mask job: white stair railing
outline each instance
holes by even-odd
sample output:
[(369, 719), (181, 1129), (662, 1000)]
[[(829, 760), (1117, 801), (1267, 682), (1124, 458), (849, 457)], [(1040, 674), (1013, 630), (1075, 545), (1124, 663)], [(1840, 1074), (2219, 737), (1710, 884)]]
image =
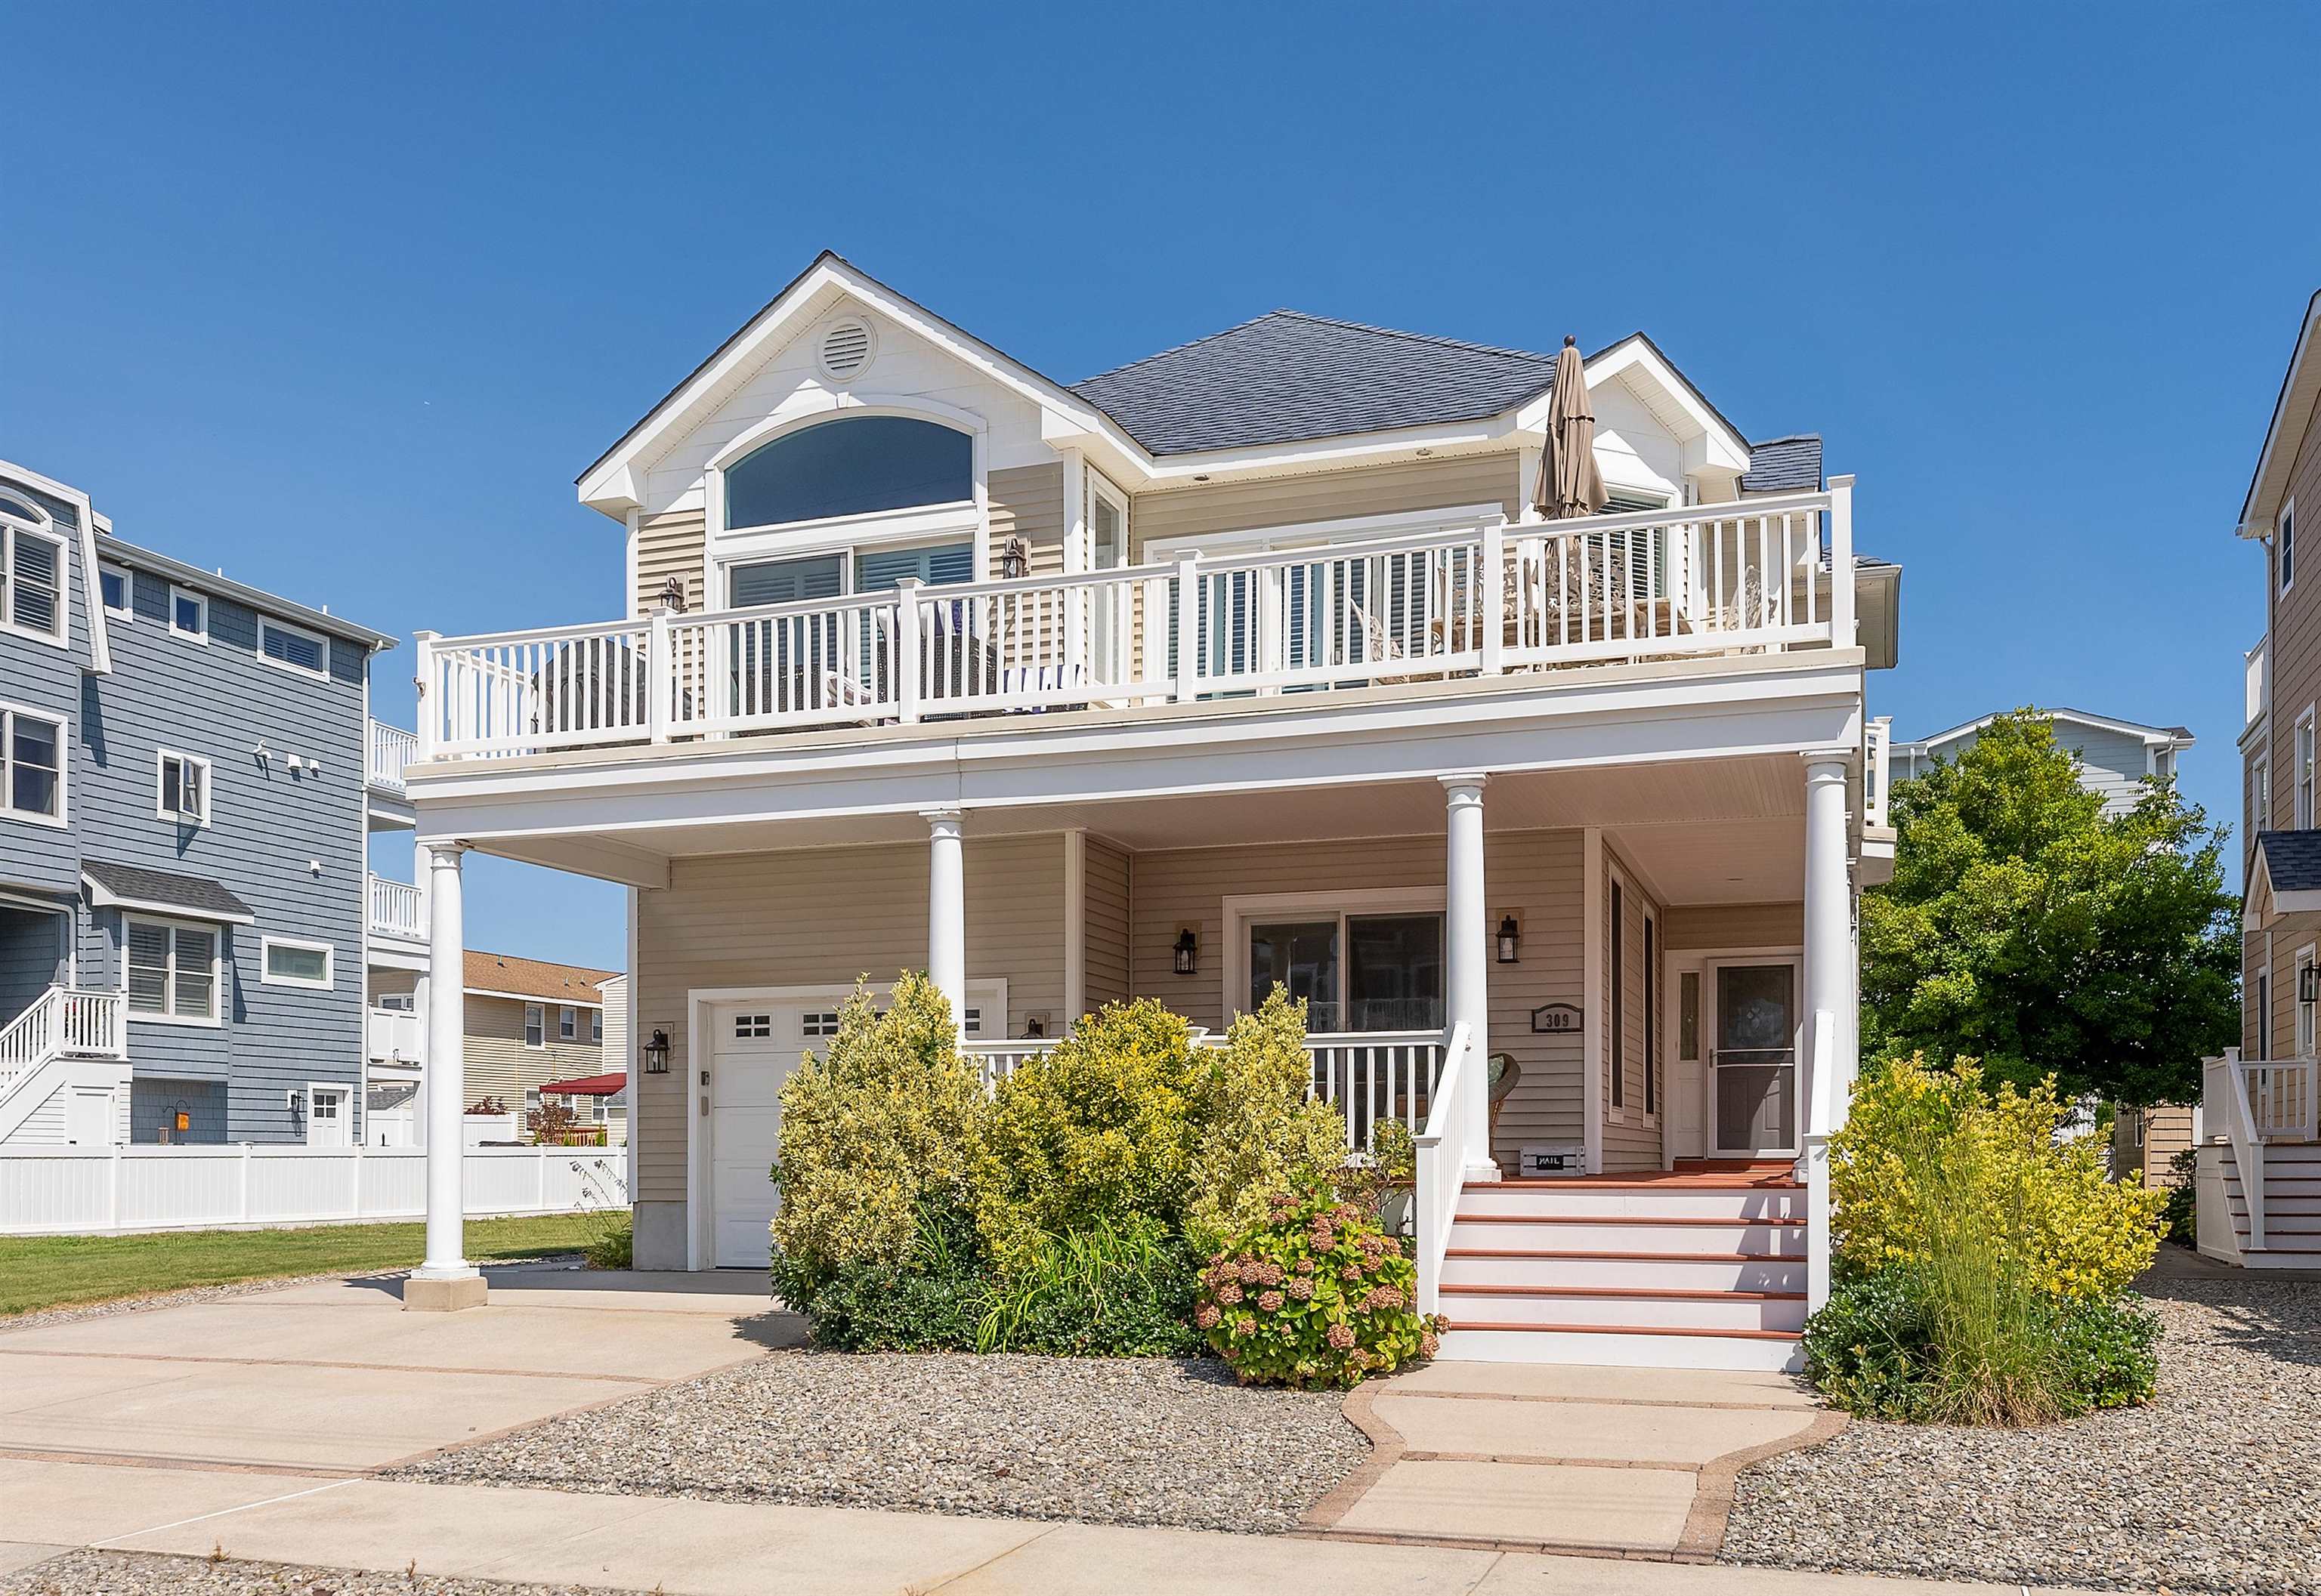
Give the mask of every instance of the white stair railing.
[(0, 1029), (0, 1095), (4, 1095), (21, 1079), (39, 1066), (64, 1055), (119, 1059), (125, 1056), (124, 1002), (120, 993), (83, 991), (54, 984), (44, 991), (26, 1011)]
[(1312, 1033), (1305, 1042), (1313, 1063), (1308, 1097), (1341, 1110), (1350, 1151), (1367, 1151), (1372, 1129), (1380, 1120), (1398, 1120), (1415, 1135), (1426, 1120), (1437, 1090), (1445, 1047), (1444, 1032), (1431, 1029), (1388, 1032)]
[(1420, 1312), (1430, 1315), (1439, 1311), (1443, 1260), (1462, 1187), (1469, 1150), (1466, 1145), (1466, 1118), (1461, 1108), (1463, 1092), (1486, 1088), (1479, 1065), (1474, 1061), (1470, 1028), (1461, 1021), (1449, 1033), (1433, 1104), (1424, 1129), (1415, 1135), (1416, 1174), (1415, 1200)]
[(1825, 1009), (1814, 1012), (1808, 1061), (1811, 1071), (1807, 1124), (1802, 1140), (1798, 1173), (1807, 1189), (1807, 1310), (1810, 1314), (1825, 1305), (1830, 1292), (1832, 1233), (1828, 1165), (1828, 1143), (1843, 1119), (1842, 1106), (1851, 1084), (1838, 1078), (1834, 1054), (1834, 1016)]
[(2265, 1244), (2264, 1138), (2258, 1133), (2248, 1090), (2248, 1071), (2271, 1068), (2269, 1061), (2244, 1065), (2238, 1047), (2229, 1047), (2222, 1056), (2204, 1061), (2203, 1122), (2206, 1127), (2221, 1133), (2231, 1150), (2239, 1176), (2248, 1220), (2248, 1231), (2243, 1250), (2263, 1250)]

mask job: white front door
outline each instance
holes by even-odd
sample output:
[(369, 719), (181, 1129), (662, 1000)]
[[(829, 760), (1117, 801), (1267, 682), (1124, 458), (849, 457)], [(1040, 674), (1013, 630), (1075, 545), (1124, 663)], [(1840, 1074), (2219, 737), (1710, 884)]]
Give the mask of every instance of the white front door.
[(1789, 1156), (1798, 1150), (1796, 1099), (1799, 966), (1794, 958), (1719, 962), (1709, 966), (1709, 1120), (1716, 1155), (1726, 1156)]
[(710, 1071), (711, 1202), (714, 1219), (713, 1266), (765, 1268), (770, 1258), (769, 1226), (778, 1204), (769, 1171), (778, 1147), (781, 1091), (806, 1049), (825, 1050), (835, 1029), (842, 993), (825, 998), (742, 1003), (713, 1009)]
[(307, 1145), (317, 1147), (343, 1148), (350, 1146), (350, 1092), (344, 1087), (314, 1087), (310, 1091)]

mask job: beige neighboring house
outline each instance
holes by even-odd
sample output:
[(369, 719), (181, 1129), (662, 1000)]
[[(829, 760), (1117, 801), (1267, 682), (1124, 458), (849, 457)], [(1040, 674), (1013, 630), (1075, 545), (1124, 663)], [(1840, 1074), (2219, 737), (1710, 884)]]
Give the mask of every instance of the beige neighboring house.
[[(1309, 1003), (1311, 1084), (1361, 1147), (1387, 1115), (1417, 1131), (1419, 1294), (1451, 1319), (1448, 1357), (1761, 1368), (1796, 1365), (1798, 1328), (1827, 1282), (1825, 1138), (1843, 1120), (1857, 1056), (1855, 892), (1891, 875), (1884, 724), (1865, 712), (1870, 674), (1896, 661), (1900, 570), (1855, 552), (1852, 477), (1824, 477), (1818, 436), (1752, 440), (1646, 335), (1627, 333), (1585, 358), (1601, 511), (1539, 503), (1547, 448), (1584, 435), (1553, 404), (1565, 307), (1511, 306), (1547, 348), (1519, 350), (1282, 310), (1070, 385), (1051, 379), (835, 256), (825, 253), (581, 473), (577, 496), (603, 517), (604, 612), (487, 636), (418, 635), (422, 757), (406, 778), (437, 875), (478, 851), (623, 884), (629, 893), (636, 1262), (649, 1269), (764, 1268), (784, 1080), (831, 1037), (854, 981), (924, 969), (952, 1005), (964, 1050), (995, 1083), (1104, 1002), (1146, 997), (1215, 1033), (1280, 984)], [(460, 934), (456, 909), (434, 926), (447, 984)], [(461, 1258), (430, 1254), (427, 1279), (467, 1281)]]
[(2111, 1147), (2111, 1167), (2116, 1179), (2135, 1179), (2148, 1188), (2180, 1184), (2172, 1169), (2172, 1159), (2195, 1145), (2198, 1108), (2186, 1105), (2161, 1105), (2147, 1109), (2118, 1107), (2114, 1120)]
[[(470, 949), (465, 955), (463, 1103), (470, 1111), (489, 1102), (504, 1104), (520, 1126), (551, 1083), (596, 1078), (606, 1072), (605, 1027), (604, 983), (618, 978), (618, 972)], [(374, 973), (375, 1003), (389, 1009), (407, 1009), (414, 1001), (417, 976), (406, 972), (381, 971)], [(604, 1106), (603, 1124), (619, 1109), (625, 1138), (625, 1094)], [(583, 1111), (584, 1123), (597, 1111), (592, 1106)]]

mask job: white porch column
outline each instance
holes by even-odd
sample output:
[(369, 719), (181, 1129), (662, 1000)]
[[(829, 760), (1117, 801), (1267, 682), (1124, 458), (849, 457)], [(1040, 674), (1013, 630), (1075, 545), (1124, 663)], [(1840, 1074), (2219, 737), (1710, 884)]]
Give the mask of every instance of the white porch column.
[(939, 808), (921, 812), (930, 827), (928, 972), (931, 982), (949, 1002), (959, 1034), (964, 1036), (965, 1014), (964, 890), (962, 848), (962, 812), (956, 808)]
[(1462, 1090), (1462, 1139), (1466, 1150), (1462, 1180), (1496, 1182), (1500, 1176), (1488, 1143), (1488, 938), (1482, 795), (1488, 775), (1475, 774), (1441, 777), (1447, 799), (1446, 833), (1445, 963), (1447, 1020), (1452, 1029), (1463, 1022), (1469, 1029), (1472, 1049)]
[(1807, 755), (1805, 830), (1803, 1027), (1807, 1044), (1799, 1079), (1800, 1105), (1807, 1120), (1800, 1143), (1808, 1207), (1808, 1307), (1816, 1310), (1828, 1299), (1830, 1272), (1827, 1139), (1843, 1122), (1852, 1076), (1853, 934), (1848, 858), (1847, 784), (1852, 755), (1834, 751)]
[(462, 866), (465, 846), (453, 842), (422, 848), (429, 887), (430, 948), (424, 1075), (426, 1083), (426, 1204), (424, 1261), (404, 1287), (405, 1309), (451, 1310), (479, 1305), (486, 1300), (485, 1281), (463, 1256), (462, 1115), (464, 1102), (463, 1002), (454, 998), (464, 992)]

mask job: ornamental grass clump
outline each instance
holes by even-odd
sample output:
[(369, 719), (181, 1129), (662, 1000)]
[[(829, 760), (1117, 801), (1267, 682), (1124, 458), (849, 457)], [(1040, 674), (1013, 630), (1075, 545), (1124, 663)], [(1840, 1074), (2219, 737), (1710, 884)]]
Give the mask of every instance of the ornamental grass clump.
[(1807, 1325), (1808, 1375), (1840, 1406), (1889, 1419), (1975, 1424), (2025, 1425), (2149, 1399), (2154, 1375), (2155, 1320), (2125, 1296), (2129, 1282), (2150, 1263), (2165, 1224), (2158, 1217), (2166, 1194), (2108, 1180), (2094, 1139), (2058, 1138), (2064, 1110), (2051, 1079), (2025, 1093), (2005, 1082), (1992, 1093), (1971, 1060), (1938, 1072), (1914, 1059), (1889, 1064), (1859, 1084), (1847, 1127), (1831, 1142), (1830, 1163), (1836, 1274), (1831, 1301)]
[(1265, 1216), (1214, 1256), (1202, 1274), (1195, 1323), (1244, 1383), (1348, 1387), (1434, 1354), (1444, 1321), (1417, 1312), (1415, 1268), (1400, 1246), (1324, 1183), (1313, 1183), (1270, 1197)]

